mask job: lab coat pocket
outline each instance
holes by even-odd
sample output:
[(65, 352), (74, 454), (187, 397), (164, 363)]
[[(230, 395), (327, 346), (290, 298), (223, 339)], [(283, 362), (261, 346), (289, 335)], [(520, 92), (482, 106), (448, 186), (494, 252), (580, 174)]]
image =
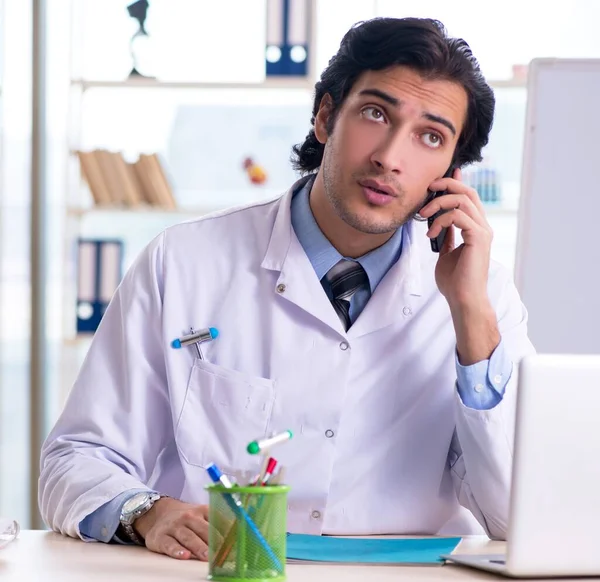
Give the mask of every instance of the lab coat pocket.
[(192, 370), (180, 416), (175, 430), (177, 446), (182, 457), (188, 464), (203, 467), (214, 462), (226, 473), (239, 469), (247, 469), (256, 466), (256, 459), (247, 453), (246, 448), (248, 443), (264, 435), (272, 412), (274, 397), (273, 380), (250, 376), (243, 373), (218, 366), (204, 360), (197, 360)]

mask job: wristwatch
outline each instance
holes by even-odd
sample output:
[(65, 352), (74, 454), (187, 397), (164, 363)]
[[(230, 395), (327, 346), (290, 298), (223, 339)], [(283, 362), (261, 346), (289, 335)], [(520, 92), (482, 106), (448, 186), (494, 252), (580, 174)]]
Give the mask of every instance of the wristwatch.
[(122, 507), (120, 517), (120, 524), (123, 531), (131, 541), (139, 545), (144, 545), (144, 541), (141, 537), (135, 530), (133, 526), (134, 521), (149, 511), (157, 500), (166, 496), (153, 492), (138, 492), (126, 501)]

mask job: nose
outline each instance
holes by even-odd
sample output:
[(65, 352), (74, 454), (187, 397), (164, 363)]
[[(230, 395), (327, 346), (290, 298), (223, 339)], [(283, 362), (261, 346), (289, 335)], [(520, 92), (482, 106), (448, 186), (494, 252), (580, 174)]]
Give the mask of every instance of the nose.
[(379, 171), (388, 173), (399, 174), (403, 173), (406, 158), (410, 144), (410, 136), (405, 131), (398, 131), (393, 133), (388, 134), (375, 150), (371, 156), (371, 162)]

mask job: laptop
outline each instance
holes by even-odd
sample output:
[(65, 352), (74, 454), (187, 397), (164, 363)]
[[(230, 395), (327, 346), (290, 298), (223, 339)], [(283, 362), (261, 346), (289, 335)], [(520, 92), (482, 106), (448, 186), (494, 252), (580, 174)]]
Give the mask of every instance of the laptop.
[(512, 577), (600, 576), (600, 355), (535, 355), (524, 358), (519, 366), (516, 424), (509, 521), (505, 555), (448, 555), (442, 557), (451, 562)]

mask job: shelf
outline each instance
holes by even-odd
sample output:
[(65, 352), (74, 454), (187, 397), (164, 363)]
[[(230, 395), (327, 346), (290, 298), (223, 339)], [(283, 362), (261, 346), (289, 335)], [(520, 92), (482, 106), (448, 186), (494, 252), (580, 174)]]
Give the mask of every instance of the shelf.
[[(71, 207), (67, 208), (67, 214), (73, 216), (82, 217), (87, 215), (100, 214), (110, 214), (148, 216), (158, 216), (162, 215), (173, 216), (179, 215), (187, 217), (200, 217), (214, 212), (218, 212), (235, 206), (234, 205), (227, 207), (207, 207), (167, 209), (163, 208), (149, 207), (130, 208), (122, 207), (99, 207), (79, 208)], [(518, 207), (514, 207), (498, 205), (491, 205), (484, 204), (485, 213), (489, 216), (516, 216), (518, 213)]]
[(504, 206), (500, 205), (485, 204), (484, 202), (484, 207), (486, 215), (491, 216), (516, 216), (518, 213), (518, 207)]
[(527, 79), (506, 79), (504, 80), (486, 80), (489, 85), (494, 89), (511, 88), (520, 88), (527, 89)]
[(76, 207), (67, 207), (67, 214), (74, 216), (82, 216), (90, 214), (119, 214), (158, 215), (173, 215), (200, 216), (225, 209), (225, 207), (212, 207), (180, 208), (172, 209), (148, 206), (132, 207), (91, 206), (86, 208)]
[[(143, 205), (136, 207), (108, 206), (72, 207), (66, 207), (69, 214), (79, 215), (91, 213), (135, 213), (158, 214), (206, 214), (210, 212), (221, 211), (237, 206), (233, 204), (228, 206), (183, 207), (172, 209)], [(484, 207), (486, 212), (495, 214), (514, 213), (518, 212), (518, 207), (505, 205), (501, 203), (495, 204), (484, 203)]]
[[(84, 90), (96, 88), (134, 89), (138, 88), (147, 89), (274, 89), (299, 89), (314, 90), (315, 81), (309, 78), (280, 76), (268, 78), (261, 82), (250, 83), (238, 82), (202, 82), (180, 81), (162, 81), (146, 79), (104, 80), (82, 79), (75, 79), (70, 82), (74, 86), (79, 86)], [(499, 80), (486, 80), (493, 89), (508, 88), (527, 88), (527, 79), (501, 79)]]
[(104, 80), (96, 80), (76, 79), (71, 81), (71, 85), (80, 87), (84, 90), (95, 88), (141, 89), (211, 89), (215, 90), (222, 89), (299, 89), (314, 90), (314, 81), (304, 77), (283, 77), (267, 78), (262, 82), (254, 83), (232, 82), (194, 82), (160, 81), (148, 79)]
[(78, 335), (63, 338), (63, 345), (70, 347), (77, 347), (86, 346), (90, 343), (94, 336), (94, 333), (84, 334), (76, 334)]

